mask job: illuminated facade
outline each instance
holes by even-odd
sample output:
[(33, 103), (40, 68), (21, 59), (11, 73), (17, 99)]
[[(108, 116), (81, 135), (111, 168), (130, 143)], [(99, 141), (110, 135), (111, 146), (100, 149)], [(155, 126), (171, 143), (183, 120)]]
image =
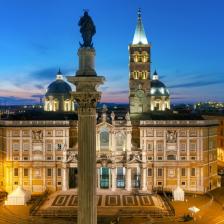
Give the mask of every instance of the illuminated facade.
[[(163, 187), (169, 189), (173, 189), (178, 185), (187, 191), (192, 192), (198, 192), (202, 193), (217, 187), (217, 155), (216, 140), (217, 122), (209, 120), (170, 120), (151, 120), (141, 117), (134, 121), (130, 120), (129, 113), (121, 115), (103, 112), (97, 119), (96, 136), (97, 162), (96, 166), (97, 172), (97, 185), (98, 189), (109, 189), (112, 191), (119, 189), (124, 189), (128, 191), (135, 189), (151, 192), (154, 187)], [(8, 120), (6, 121), (1, 121), (1, 144), (3, 148), (4, 156), (4, 165), (3, 169), (4, 177), (1, 184), (3, 189), (10, 192), (19, 185), (33, 193), (40, 193), (47, 189), (52, 191), (59, 190), (66, 190), (77, 187), (77, 175), (78, 171), (77, 164), (78, 155), (77, 146), (77, 120), (70, 121), (68, 120), (50, 120), (18, 121)]]
[(170, 105), (169, 92), (165, 85), (159, 79), (157, 72), (155, 71), (151, 80), (151, 46), (147, 39), (142, 22), (141, 13), (139, 9), (137, 24), (132, 44), (129, 45), (129, 96), (130, 114), (142, 113), (146, 112), (155, 111), (164, 111), (170, 109)]

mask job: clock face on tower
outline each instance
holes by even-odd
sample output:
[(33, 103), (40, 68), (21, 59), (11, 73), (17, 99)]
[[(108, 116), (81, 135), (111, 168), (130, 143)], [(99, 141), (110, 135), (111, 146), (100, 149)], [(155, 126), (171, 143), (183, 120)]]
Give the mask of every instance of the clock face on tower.
[(139, 98), (143, 98), (144, 96), (144, 91), (142, 90), (137, 90), (136, 94), (135, 95)]

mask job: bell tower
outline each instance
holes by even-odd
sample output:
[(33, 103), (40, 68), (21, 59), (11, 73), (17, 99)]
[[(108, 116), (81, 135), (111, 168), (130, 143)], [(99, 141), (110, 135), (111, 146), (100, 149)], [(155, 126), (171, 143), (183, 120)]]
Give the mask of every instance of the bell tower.
[(141, 12), (139, 8), (138, 13), (137, 24), (132, 44), (129, 45), (129, 98), (130, 114), (141, 113), (150, 111), (150, 66), (151, 60), (150, 49), (151, 47), (147, 40), (142, 21)]

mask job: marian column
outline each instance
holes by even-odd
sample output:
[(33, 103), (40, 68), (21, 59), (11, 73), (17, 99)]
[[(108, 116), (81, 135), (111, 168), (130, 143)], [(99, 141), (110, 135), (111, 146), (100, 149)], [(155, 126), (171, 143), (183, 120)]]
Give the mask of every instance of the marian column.
[(96, 104), (100, 99), (101, 93), (97, 91), (97, 87), (104, 82), (105, 78), (101, 76), (97, 76), (94, 63), (95, 53), (92, 42), (92, 37), (95, 33), (95, 26), (91, 18), (86, 11), (85, 11), (79, 22), (80, 30), (84, 42), (78, 50), (79, 62), (79, 68), (75, 76), (68, 77), (68, 81), (72, 83), (76, 86), (76, 90), (73, 94), (74, 98), (79, 105), (78, 112), (78, 162), (78, 224), (97, 224), (96, 176)]

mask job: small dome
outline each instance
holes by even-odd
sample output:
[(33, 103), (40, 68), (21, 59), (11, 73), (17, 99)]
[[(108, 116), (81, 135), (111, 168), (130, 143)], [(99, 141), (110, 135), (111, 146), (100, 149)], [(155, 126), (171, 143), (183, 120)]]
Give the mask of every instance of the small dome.
[(155, 71), (153, 75), (153, 80), (151, 82), (151, 95), (154, 96), (169, 96), (169, 92), (167, 88), (163, 82), (162, 82), (158, 79), (158, 75), (156, 71)]
[(64, 81), (63, 78), (62, 74), (59, 69), (59, 72), (57, 73), (57, 77), (55, 81), (50, 84), (47, 89), (47, 91), (45, 95), (47, 97), (52, 96), (57, 98), (59, 96), (63, 96), (65, 99), (70, 98), (70, 94), (72, 90), (69, 84)]

